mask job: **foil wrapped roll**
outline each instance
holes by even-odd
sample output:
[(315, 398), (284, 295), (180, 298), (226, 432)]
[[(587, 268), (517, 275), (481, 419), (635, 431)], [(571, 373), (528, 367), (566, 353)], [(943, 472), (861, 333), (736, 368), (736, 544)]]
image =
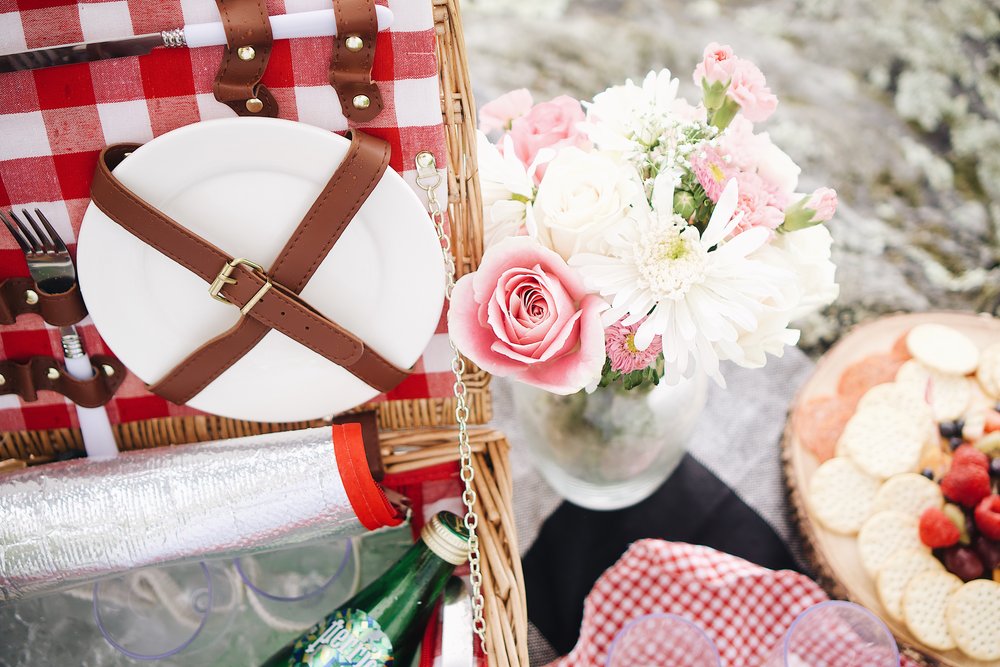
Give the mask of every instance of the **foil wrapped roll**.
[[(391, 506), (368, 472), (359, 427), (353, 424), (122, 453), (118, 458), (99, 461), (80, 459), (46, 465), (0, 476), (0, 603), (68, 588), (139, 567), (215, 557), (229, 557), (326, 538), (359, 534), (369, 528), (400, 523), (402, 513)], [(359, 521), (354, 507), (364, 508)], [(377, 508), (375, 524), (371, 517), (371, 508)]]

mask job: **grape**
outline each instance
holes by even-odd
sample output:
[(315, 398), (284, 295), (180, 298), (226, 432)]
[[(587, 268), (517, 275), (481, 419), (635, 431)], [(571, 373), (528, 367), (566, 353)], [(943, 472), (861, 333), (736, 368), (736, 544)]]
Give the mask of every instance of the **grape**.
[(978, 535), (974, 541), (973, 546), (983, 565), (987, 571), (991, 571), (996, 568), (1000, 567), (1000, 542), (991, 540), (982, 535)]
[(947, 570), (967, 582), (978, 578), (983, 575), (984, 569), (983, 564), (976, 552), (972, 549), (968, 547), (954, 547), (944, 551), (944, 564)]

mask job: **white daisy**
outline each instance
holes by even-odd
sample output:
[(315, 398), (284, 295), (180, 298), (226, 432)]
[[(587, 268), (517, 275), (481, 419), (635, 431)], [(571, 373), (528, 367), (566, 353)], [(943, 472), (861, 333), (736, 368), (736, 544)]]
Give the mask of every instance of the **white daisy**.
[(657, 334), (663, 336), (665, 362), (675, 370), (672, 377), (689, 376), (699, 367), (724, 387), (719, 368), (720, 359), (743, 360), (746, 356), (740, 346), (741, 337), (757, 330), (759, 317), (785, 300), (781, 285), (792, 278), (791, 272), (747, 257), (768, 242), (771, 231), (756, 226), (729, 239), (743, 215), (734, 216), (738, 197), (735, 179), (726, 186), (703, 234), (672, 212), (672, 174), (664, 174), (657, 178), (652, 209), (638, 211), (639, 218), (615, 226), (606, 238), (611, 250), (605, 255), (579, 254), (569, 262), (582, 273), (586, 286), (608, 299), (612, 307), (604, 315), (608, 325), (623, 317), (626, 326), (646, 318), (637, 331), (633, 344), (644, 350)]
[(516, 156), (510, 136), (505, 135), (503, 155), (482, 132), (477, 132), (477, 151), (484, 217), (484, 246), (489, 247), (502, 239), (526, 233), (534, 233), (533, 203), (535, 194), (534, 174), (538, 166), (552, 158), (555, 154), (548, 149), (540, 151), (533, 164), (526, 168)]

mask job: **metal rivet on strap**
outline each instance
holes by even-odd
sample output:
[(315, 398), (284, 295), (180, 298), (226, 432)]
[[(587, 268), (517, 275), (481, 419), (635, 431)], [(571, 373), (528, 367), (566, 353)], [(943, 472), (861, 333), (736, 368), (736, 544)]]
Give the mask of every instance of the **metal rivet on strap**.
[(2, 386), (6, 384), (6, 379), (1, 373), (0, 375), (0, 386)]
[(251, 98), (246, 101), (246, 107), (249, 112), (254, 113), (258, 113), (263, 109), (264, 105), (260, 99), (256, 98)]
[(417, 166), (423, 168), (432, 168), (436, 166), (436, 161), (434, 155), (428, 151), (423, 151), (418, 153), (415, 158)]
[(357, 109), (366, 109), (370, 106), (371, 100), (367, 95), (360, 94), (353, 97), (353, 106)]
[(37, 304), (39, 300), (39, 296), (34, 290), (28, 289), (25, 293), (25, 300), (27, 304), (32, 305)]
[(107, 364), (103, 364), (102, 369), (106, 376), (110, 377), (115, 374), (115, 369), (111, 366)]
[(251, 46), (238, 47), (237, 54), (240, 59), (244, 61), (249, 61), (254, 59), (256, 54), (255, 49)]
[(47, 379), (54, 380), (59, 378), (60, 374), (59, 370), (51, 366), (47, 371)]
[(349, 35), (345, 40), (345, 45), (348, 50), (353, 52), (357, 52), (364, 48), (364, 41), (360, 36), (356, 35)]

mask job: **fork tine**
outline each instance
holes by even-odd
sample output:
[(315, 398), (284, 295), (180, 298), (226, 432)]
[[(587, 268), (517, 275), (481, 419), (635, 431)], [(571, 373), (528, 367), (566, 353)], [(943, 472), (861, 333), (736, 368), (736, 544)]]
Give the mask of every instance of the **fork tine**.
[(54, 245), (30, 213), (26, 209), (22, 209), (22, 214), (28, 221), (35, 232), (38, 241), (42, 247), (44, 252), (50, 253), (48, 252), (54, 253), (56, 250)]
[(23, 237), (18, 230), (0, 210), (0, 218), (14, 239), (25, 254), (29, 254), (33, 251), (31, 247)]
[(44, 250), (27, 226), (17, 217), (12, 209), (9, 214), (20, 232), (24, 237), (28, 243), (31, 252), (38, 253), (44, 252)]
[(68, 252), (68, 249), (58, 233), (50, 223), (40, 209), (36, 208), (35, 213), (47, 231), (52, 242), (57, 251), (64, 252)]

